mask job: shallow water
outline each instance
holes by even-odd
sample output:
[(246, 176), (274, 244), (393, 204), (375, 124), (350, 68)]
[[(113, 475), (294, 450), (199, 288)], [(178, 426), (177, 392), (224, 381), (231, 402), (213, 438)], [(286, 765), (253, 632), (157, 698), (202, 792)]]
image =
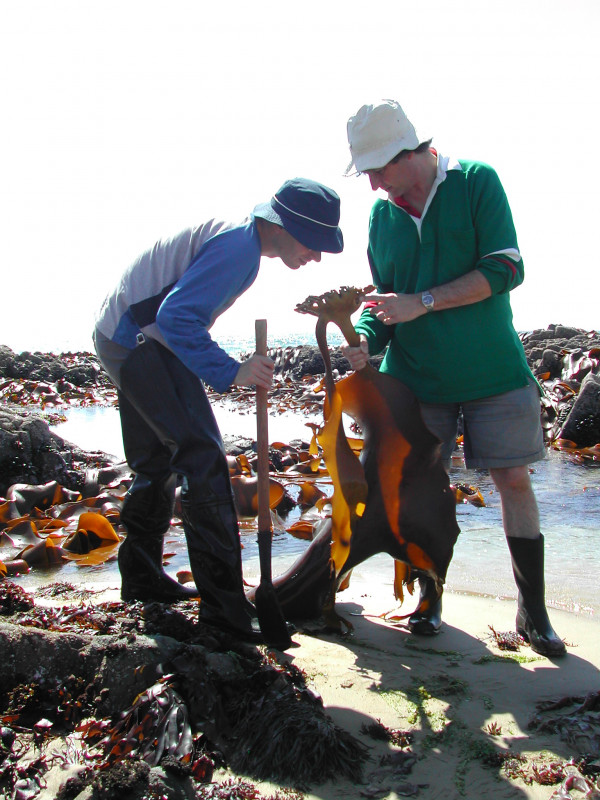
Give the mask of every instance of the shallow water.
[[(544, 461), (534, 464), (532, 478), (540, 509), (541, 525), (546, 541), (546, 588), (548, 605), (588, 614), (600, 612), (598, 581), (600, 571), (600, 469), (574, 463), (567, 455), (551, 450)], [(467, 503), (457, 506), (457, 517), (461, 531), (447, 578), (447, 590), (513, 598), (516, 594), (507, 547), (502, 529), (499, 496), (485, 471), (469, 471), (455, 464), (450, 471), (451, 482), (477, 485), (484, 497), (487, 507), (477, 508)], [(61, 436), (87, 450), (101, 450), (123, 458), (118, 412), (115, 408), (74, 408), (66, 411), (67, 421), (53, 429)], [(310, 433), (305, 424), (319, 419), (292, 414), (269, 418), (269, 439), (283, 441), (300, 438), (307, 439)], [(256, 416), (216, 405), (214, 409), (222, 433), (256, 437)], [(275, 533), (273, 545), (273, 575), (281, 574), (307, 546), (307, 542), (299, 540), (286, 533)], [(389, 587), (391, 608), (393, 604), (393, 561), (389, 556), (382, 554), (374, 557), (354, 571), (364, 579)], [(242, 525), (244, 573), (250, 584), (258, 580), (259, 570), (255, 532), (244, 532)], [(172, 574), (187, 566), (184, 540), (181, 534), (170, 537), (165, 550), (174, 553), (169, 569)], [(94, 571), (86, 570), (86, 579), (120, 584), (115, 563)], [(69, 564), (51, 579), (72, 581), (82, 577), (80, 568)]]

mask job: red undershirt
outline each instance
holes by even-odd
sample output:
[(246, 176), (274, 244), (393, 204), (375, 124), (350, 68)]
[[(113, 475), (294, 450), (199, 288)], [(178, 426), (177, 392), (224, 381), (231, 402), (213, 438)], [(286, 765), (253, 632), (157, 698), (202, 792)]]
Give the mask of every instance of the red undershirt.
[[(395, 204), (400, 207), (412, 216), (421, 219), (421, 213), (404, 200), (402, 196), (392, 198)], [(437, 159), (437, 151), (433, 148), (429, 148), (429, 151), (434, 154)]]

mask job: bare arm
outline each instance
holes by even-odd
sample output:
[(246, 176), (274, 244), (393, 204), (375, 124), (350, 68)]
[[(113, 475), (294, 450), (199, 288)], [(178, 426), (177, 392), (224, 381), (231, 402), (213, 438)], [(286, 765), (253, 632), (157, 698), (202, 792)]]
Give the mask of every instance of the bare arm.
[[(491, 296), (492, 292), (488, 281), (479, 270), (474, 270), (448, 283), (428, 289), (434, 299), (434, 312), (479, 302)], [(365, 301), (377, 303), (370, 309), (372, 314), (385, 324), (390, 325), (401, 322), (408, 322), (428, 313), (421, 301), (421, 292), (414, 294), (398, 294), (394, 293), (369, 295)]]

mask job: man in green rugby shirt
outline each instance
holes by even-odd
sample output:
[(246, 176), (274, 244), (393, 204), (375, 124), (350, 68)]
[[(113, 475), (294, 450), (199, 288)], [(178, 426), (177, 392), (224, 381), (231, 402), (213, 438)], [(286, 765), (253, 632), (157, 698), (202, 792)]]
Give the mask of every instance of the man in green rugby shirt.
[[(367, 175), (374, 191), (384, 189), (388, 198), (375, 200), (370, 219), (368, 257), (377, 293), (369, 296), (368, 303), (355, 328), (362, 338), (360, 347), (343, 349), (354, 370), (363, 368), (369, 356), (387, 349), (381, 368), (407, 385), (419, 398), (425, 422), (442, 442), (442, 454), (448, 464), (454, 448), (460, 411), (464, 421), (464, 452), (467, 468), (487, 468), (501, 496), (503, 521), (519, 595), (516, 629), (539, 654), (558, 656), (566, 653), (564, 644), (553, 629), (546, 611), (544, 581), (544, 541), (540, 531), (538, 510), (527, 465), (545, 457), (540, 420), (539, 390), (512, 322), (509, 292), (523, 281), (524, 271), (510, 208), (497, 174), (488, 164), (445, 157), (431, 147), (431, 139), (419, 135), (396, 101), (383, 100), (360, 108), (348, 121), (347, 130), (352, 160), (348, 170)], [(409, 627), (414, 634), (437, 634), (441, 626), (441, 598), (433, 608), (410, 616)], [(429, 577), (420, 578), (421, 594), (426, 594)]]

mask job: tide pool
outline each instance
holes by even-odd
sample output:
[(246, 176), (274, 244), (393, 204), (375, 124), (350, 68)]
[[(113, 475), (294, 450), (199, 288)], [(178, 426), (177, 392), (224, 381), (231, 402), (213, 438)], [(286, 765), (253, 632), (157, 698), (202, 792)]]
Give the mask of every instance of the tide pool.
[[(541, 528), (546, 540), (546, 589), (548, 606), (589, 614), (600, 612), (598, 581), (600, 571), (600, 469), (574, 463), (565, 453), (549, 450), (545, 460), (532, 465), (532, 479), (540, 510)], [(503, 598), (516, 598), (516, 591), (503, 529), (499, 496), (485, 470), (466, 471), (461, 465), (453, 465), (450, 472), (450, 482), (476, 485), (487, 503), (482, 509), (464, 503), (457, 506), (457, 517), (461, 531), (447, 578), (446, 590)], [(101, 450), (123, 460), (123, 454), (118, 411), (114, 408), (73, 408), (66, 411), (67, 421), (52, 428), (57, 434), (87, 450)], [(215, 404), (213, 408), (222, 433), (256, 438), (256, 415)], [(320, 420), (300, 415), (269, 416), (269, 441), (288, 441), (311, 436), (305, 422)], [(307, 543), (284, 533), (275, 533), (273, 547), (273, 575), (282, 574), (306, 548)], [(389, 587), (391, 608), (393, 604), (393, 560), (382, 553), (354, 570), (362, 578)], [(259, 577), (258, 552), (254, 532), (246, 532), (242, 525), (244, 575), (251, 584)], [(170, 568), (172, 572), (187, 566), (183, 534), (175, 534), (171, 541), (171, 549), (175, 552)], [(108, 565), (108, 570), (114, 570), (114, 581), (118, 584), (116, 565)]]

